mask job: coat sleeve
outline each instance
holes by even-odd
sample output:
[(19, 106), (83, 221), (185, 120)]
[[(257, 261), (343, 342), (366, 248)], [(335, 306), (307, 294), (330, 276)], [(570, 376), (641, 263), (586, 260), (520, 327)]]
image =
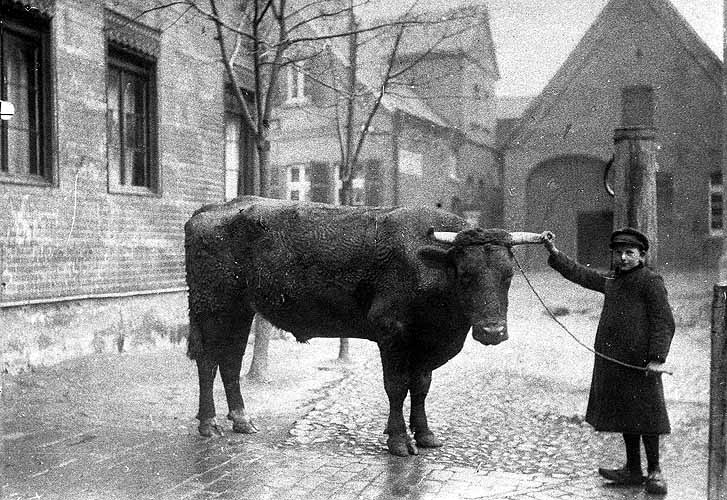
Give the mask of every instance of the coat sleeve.
[(668, 299), (667, 291), (661, 276), (653, 275), (647, 282), (644, 292), (644, 299), (647, 310), (647, 316), (649, 319), (649, 342), (648, 361), (665, 362), (675, 330), (675, 325), (671, 308)]
[(551, 254), (548, 260), (549, 265), (567, 279), (586, 288), (603, 293), (605, 292), (605, 287), (606, 277), (602, 274), (595, 270), (579, 264), (563, 253), (559, 251), (556, 255)]

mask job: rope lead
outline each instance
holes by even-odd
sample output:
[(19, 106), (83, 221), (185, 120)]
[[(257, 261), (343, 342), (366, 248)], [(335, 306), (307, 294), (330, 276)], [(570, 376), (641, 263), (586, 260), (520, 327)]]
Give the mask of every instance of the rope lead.
[(516, 257), (513, 254), (513, 258), (525, 280), (530, 288), (550, 317), (578, 344), (595, 355), (603, 359), (628, 368), (646, 372), (657, 373), (665, 373), (672, 375), (672, 371), (654, 371), (642, 366), (633, 365), (622, 361), (599, 352), (584, 343), (573, 334), (555, 315), (546, 304), (534, 287)]

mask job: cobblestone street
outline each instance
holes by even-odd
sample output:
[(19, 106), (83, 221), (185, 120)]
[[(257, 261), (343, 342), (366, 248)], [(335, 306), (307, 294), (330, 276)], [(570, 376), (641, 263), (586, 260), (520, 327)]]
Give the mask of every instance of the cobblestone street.
[[(510, 340), (498, 347), (483, 347), (469, 338), (462, 353), (434, 374), (428, 412), (431, 427), (446, 444), (405, 459), (387, 454), (383, 432), (388, 408), (375, 344), (361, 341), (352, 341), (353, 364), (336, 363), (337, 341), (315, 339), (308, 345), (278, 339), (271, 344), (271, 383), (243, 385), (243, 394), (261, 432), (253, 436), (231, 433), (221, 388), (217, 386), (218, 418), (228, 432), (223, 438), (205, 439), (198, 436), (194, 416), (197, 395), (195, 366), (185, 358), (183, 346), (154, 351), (87, 358), (5, 379), (3, 398), (5, 465), (2, 498), (95, 499), (399, 499), (491, 499), (514, 500), (581, 499), (648, 499), (641, 487), (617, 488), (604, 485), (595, 472), (599, 466), (620, 466), (624, 460), (620, 435), (595, 433), (583, 420), (593, 357), (562, 334), (538, 311), (532, 299), (516, 284), (511, 301), (519, 306), (510, 313)], [(684, 335), (674, 340), (673, 353), (676, 375), (665, 380), (673, 433), (662, 441), (662, 461), (670, 489), (667, 498), (688, 500), (706, 498), (707, 424), (708, 419), (705, 380), (708, 348)], [(587, 312), (567, 319), (587, 344), (592, 341), (594, 315)]]

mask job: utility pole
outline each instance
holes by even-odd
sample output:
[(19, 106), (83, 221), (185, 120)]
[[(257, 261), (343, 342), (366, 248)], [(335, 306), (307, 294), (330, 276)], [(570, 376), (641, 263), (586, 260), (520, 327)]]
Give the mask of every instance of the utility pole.
[[(713, 290), (711, 325), (710, 405), (710, 419), (708, 451), (709, 455), (708, 468), (708, 500), (727, 500), (727, 434), (725, 426), (727, 422), (727, 341), (725, 333), (727, 316), (726, 312), (727, 294), (727, 239), (723, 239), (722, 254), (718, 264), (718, 278)], [(722, 108), (722, 177), (723, 187), (727, 177), (727, 75), (723, 70), (721, 100)], [(724, 0), (723, 31), (727, 34), (727, 0)], [(727, 202), (723, 193), (722, 199), (723, 205), (723, 229), (727, 223), (724, 216)], [(723, 61), (727, 53), (727, 36), (723, 43)]]

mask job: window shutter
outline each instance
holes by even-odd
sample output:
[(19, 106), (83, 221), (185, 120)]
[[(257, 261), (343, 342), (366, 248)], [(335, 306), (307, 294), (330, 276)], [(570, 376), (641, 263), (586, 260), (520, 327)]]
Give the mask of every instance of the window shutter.
[(381, 205), (383, 201), (383, 183), (381, 163), (379, 160), (369, 160), (366, 164), (365, 183), (366, 205), (373, 206)]
[(332, 201), (330, 196), (331, 192), (330, 171), (328, 163), (322, 162), (311, 162), (310, 167), (311, 171), (310, 178), (311, 185), (310, 192), (310, 201), (329, 203)]

